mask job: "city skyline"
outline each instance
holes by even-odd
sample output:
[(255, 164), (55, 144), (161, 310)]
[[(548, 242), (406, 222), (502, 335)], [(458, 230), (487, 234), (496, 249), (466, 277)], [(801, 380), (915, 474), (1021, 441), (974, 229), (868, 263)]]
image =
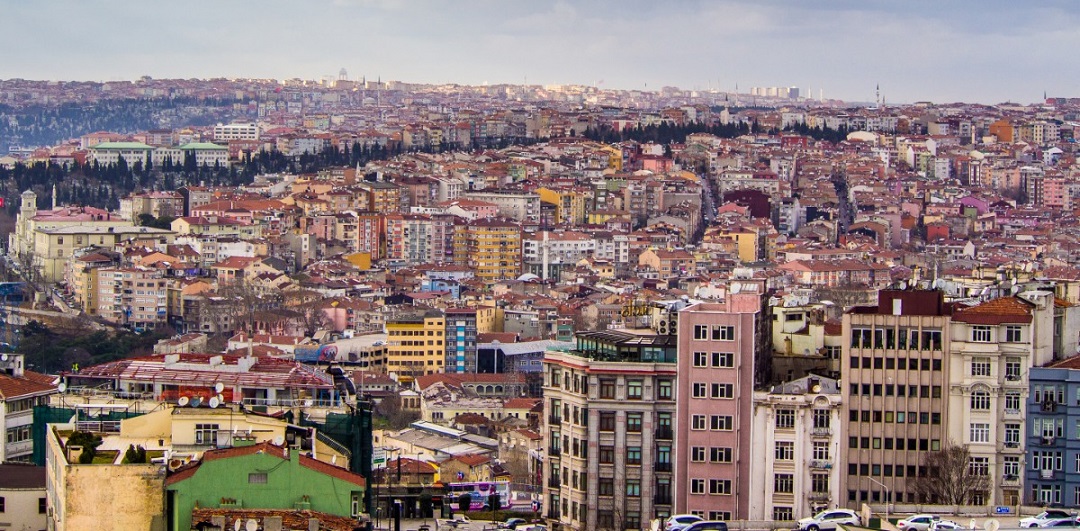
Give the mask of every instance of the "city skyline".
[(505, 4), (481, 0), (453, 4), (383, 0), (324, 0), (299, 8), (287, 2), (197, 2), (181, 5), (60, 2), (6, 6), (12, 20), (23, 21), (0, 37), (0, 46), (14, 52), (0, 67), (0, 78), (108, 81), (149, 76), (157, 78), (334, 78), (343, 67), (351, 77), (423, 83), (596, 85), (602, 88), (655, 90), (667, 85), (688, 89), (749, 92), (752, 86), (797, 86), (811, 96), (873, 102), (877, 85), (887, 102), (1037, 102), (1044, 96), (1071, 96), (1078, 59), (1051, 52), (1080, 46), (1080, 33), (1071, 30), (1080, 18), (1080, 8), (1063, 1), (1042, 2), (1037, 6), (965, 2), (940, 5), (927, 2), (730, 2), (556, 2)]

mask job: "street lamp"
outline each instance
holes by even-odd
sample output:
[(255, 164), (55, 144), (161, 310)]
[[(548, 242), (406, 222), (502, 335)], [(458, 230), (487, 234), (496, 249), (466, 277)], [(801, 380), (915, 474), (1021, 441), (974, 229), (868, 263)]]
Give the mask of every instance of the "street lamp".
[(885, 491), (885, 516), (887, 522), (889, 518), (890, 507), (891, 495), (889, 488), (883, 483), (871, 477), (866, 476), (866, 480), (867, 479), (876, 484), (882, 487)]

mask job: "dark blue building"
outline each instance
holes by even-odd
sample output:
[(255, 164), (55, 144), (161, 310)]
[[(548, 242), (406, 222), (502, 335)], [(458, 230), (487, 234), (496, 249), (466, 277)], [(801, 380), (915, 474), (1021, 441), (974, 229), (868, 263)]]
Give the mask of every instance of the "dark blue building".
[(1026, 462), (1023, 467), (1024, 503), (1032, 505), (1048, 505), (1070, 507), (1080, 507), (1080, 355), (1043, 367), (1031, 368), (1029, 377), (1030, 389), (1027, 405), (1028, 429), (1026, 443)]

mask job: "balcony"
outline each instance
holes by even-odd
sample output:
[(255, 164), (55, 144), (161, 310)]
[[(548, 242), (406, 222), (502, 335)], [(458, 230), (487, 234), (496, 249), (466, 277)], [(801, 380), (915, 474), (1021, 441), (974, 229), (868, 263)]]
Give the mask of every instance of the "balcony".
[(1001, 485), (1004, 486), (1020, 486), (1020, 479), (1018, 475), (1012, 474), (1003, 475)]
[(654, 464), (654, 470), (658, 472), (672, 472), (672, 463), (668, 462), (658, 462)]
[(1019, 449), (1020, 445), (1019, 442), (1015, 441), (1005, 441), (1003, 444), (1003, 448), (1006, 449)]
[(1042, 469), (1039, 475), (1040, 479), (1051, 480), (1055, 478), (1055, 471), (1051, 469)]
[(1056, 438), (1053, 436), (1042, 436), (1039, 440), (1039, 444), (1043, 446), (1054, 446), (1056, 442)]
[(656, 428), (655, 435), (655, 439), (667, 440), (671, 440), (673, 437), (673, 429), (669, 426), (660, 426)]
[(832, 468), (833, 464), (831, 460), (810, 460), (810, 468), (814, 469), (818, 469), (827, 470)]
[(672, 497), (670, 493), (660, 493), (653, 496), (655, 497), (653, 499), (655, 505), (672, 505)]
[(548, 424), (551, 425), (557, 425), (562, 423), (562, 421), (561, 416), (550, 415), (548, 418)]
[(832, 496), (827, 492), (812, 492), (807, 495), (807, 500), (814, 502), (828, 502)]
[(555, 488), (560, 488), (561, 484), (560, 478), (558, 476), (554, 476), (549, 478), (548, 483), (548, 487)]
[(833, 434), (831, 428), (827, 427), (815, 427), (811, 429), (811, 437), (829, 437)]
[(559, 456), (561, 453), (561, 449), (557, 446), (550, 446), (548, 450), (548, 455), (551, 456)]

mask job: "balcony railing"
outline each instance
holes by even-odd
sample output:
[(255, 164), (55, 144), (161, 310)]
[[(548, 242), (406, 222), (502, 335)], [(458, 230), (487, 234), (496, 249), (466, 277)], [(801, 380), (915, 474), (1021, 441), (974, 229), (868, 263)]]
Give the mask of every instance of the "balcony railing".
[(552, 477), (550, 477), (548, 481), (548, 487), (555, 488), (560, 488), (561, 484), (560, 478), (556, 476)]
[(826, 501), (830, 501), (831, 495), (827, 492), (812, 492), (807, 495), (807, 499), (810, 501), (819, 501), (817, 502)]
[(662, 493), (654, 495), (654, 504), (661, 505), (670, 505), (672, 502), (672, 497), (670, 493)]
[(670, 440), (673, 438), (673, 429), (669, 426), (660, 426), (656, 428), (655, 435), (655, 439)]
[(658, 462), (654, 464), (654, 470), (658, 472), (672, 472), (672, 463), (668, 462)]
[(550, 446), (548, 450), (549, 457), (550, 456), (557, 456), (561, 454), (561, 449), (557, 446)]
[(548, 424), (550, 425), (561, 424), (562, 421), (561, 416), (550, 415), (548, 418)]
[(1002, 486), (1014, 486), (1020, 484), (1020, 479), (1018, 475), (1011, 474), (1007, 474), (1002, 476)]
[(833, 465), (832, 460), (810, 460), (810, 467), (814, 469), (831, 469)]
[(832, 430), (828, 427), (816, 427), (811, 429), (811, 435), (815, 437), (827, 437), (832, 435)]

